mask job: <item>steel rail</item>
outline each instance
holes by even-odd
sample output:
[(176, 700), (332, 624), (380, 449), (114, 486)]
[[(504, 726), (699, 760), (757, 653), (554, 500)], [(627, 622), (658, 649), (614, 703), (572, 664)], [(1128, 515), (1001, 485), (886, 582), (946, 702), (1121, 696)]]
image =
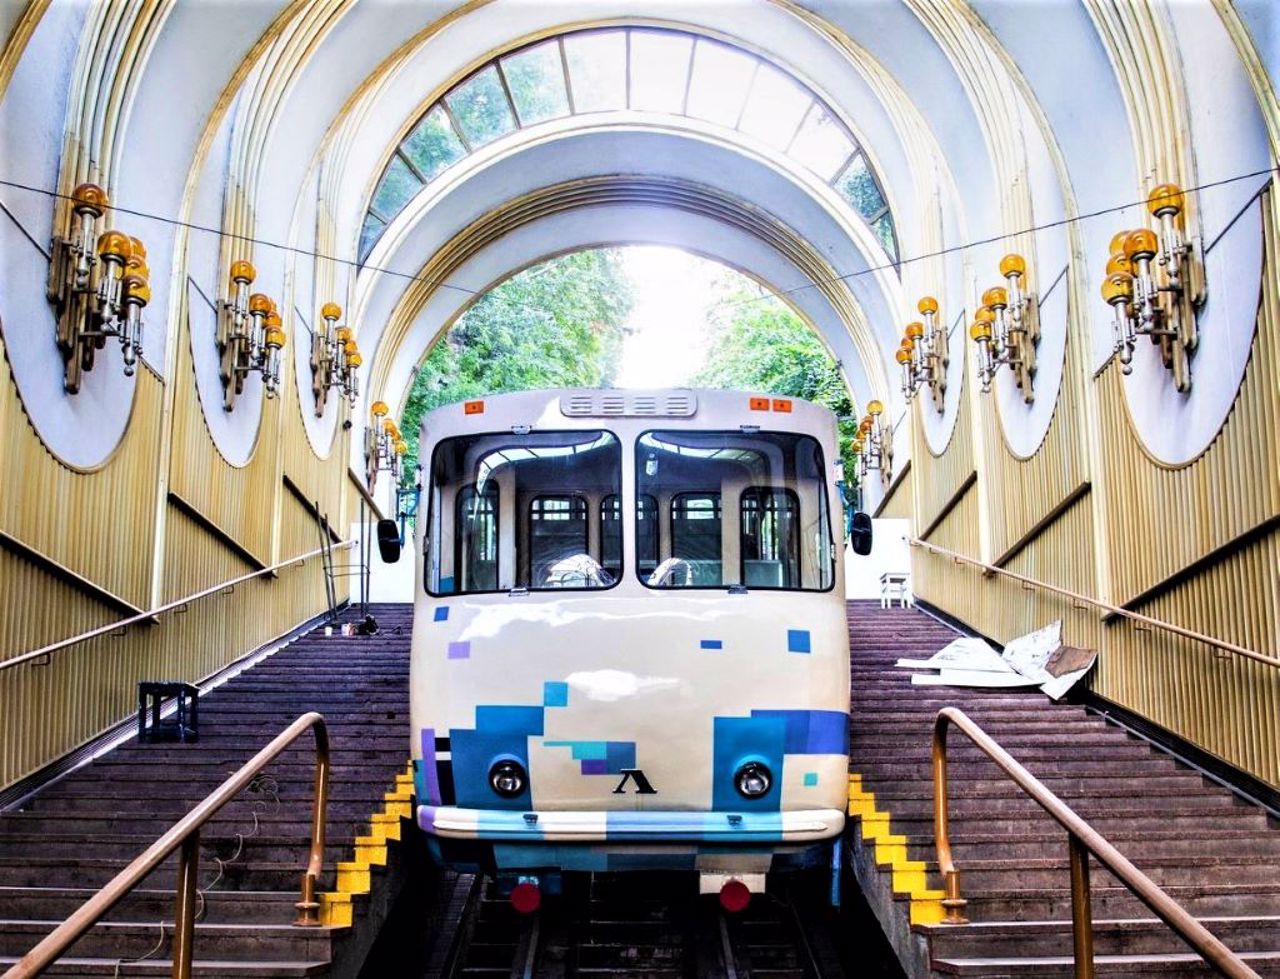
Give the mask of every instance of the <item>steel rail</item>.
[(949, 706), (940, 710), (935, 720), (932, 744), (932, 769), (934, 788), (934, 829), (938, 864), (945, 881), (945, 924), (966, 925), (963, 909), (967, 904), (960, 891), (960, 873), (954, 862), (949, 835), (947, 733), (954, 724), (1015, 783), (1068, 832), (1072, 907), (1073, 954), (1076, 979), (1094, 979), (1093, 934), (1088, 856), (1092, 855), (1221, 975), (1236, 979), (1261, 979), (1250, 967), (1023, 766), (960, 709)]
[[(8, 669), (101, 636), (107, 635), (175, 610), (212, 595), (226, 591), (253, 579), (305, 561), (322, 553), (324, 549), (319, 548), (275, 564), (223, 582), (136, 615), (101, 626), (69, 638), (57, 641), (31, 651), (0, 662), (0, 671)], [(344, 550), (355, 546), (356, 541), (352, 540), (334, 544), (332, 550)]]
[(316, 763), (310, 847), (307, 868), (303, 874), (296, 926), (318, 927), (320, 923), (316, 887), (323, 866), (330, 758), (328, 731), (322, 714), (311, 712), (299, 717), (134, 860), (6, 972), (0, 979), (26, 979), (40, 975), (174, 851), (180, 850), (176, 884), (171, 976), (175, 979), (190, 979), (192, 967), (200, 836), (201, 827), (238, 794), (267, 766), (308, 730), (315, 732)]
[(909, 546), (922, 548), (964, 564), (979, 568), (988, 573), (1004, 576), (1027, 585), (1067, 597), (1076, 603), (1086, 604), (1111, 614), (1123, 617), (1147, 627), (1160, 629), (1275, 668), (1280, 668), (1280, 657), (1266, 655), (1239, 645), (1138, 613), (1116, 605), (992, 565), (918, 538), (906, 537)]

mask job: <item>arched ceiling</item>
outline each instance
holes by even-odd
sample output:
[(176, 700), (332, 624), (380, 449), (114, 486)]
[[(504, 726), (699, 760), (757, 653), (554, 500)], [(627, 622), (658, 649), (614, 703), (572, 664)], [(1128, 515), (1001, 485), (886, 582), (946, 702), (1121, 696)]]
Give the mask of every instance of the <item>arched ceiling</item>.
[[(322, 302), (341, 301), (367, 353), (365, 392), (397, 402), (413, 364), (467, 296), (441, 281), (477, 290), (546, 254), (600, 242), (668, 241), (710, 254), (787, 291), (843, 362), (857, 400), (878, 397), (904, 413), (892, 352), (921, 295), (936, 295), (954, 341), (944, 410), (917, 409), (929, 449), (940, 452), (950, 435), (969, 364), (963, 330), (1007, 250), (1026, 255), (1030, 289), (1046, 295), (1037, 403), (1028, 406), (1001, 380), (995, 392), (1005, 437), (1016, 453), (1035, 448), (1051, 418), (1069, 343), (1096, 369), (1111, 356), (1110, 310), (1097, 295), (1112, 233), (1142, 220), (1141, 200), (1155, 182), (1214, 186), (1190, 197), (1189, 230), (1206, 244), (1206, 265), (1244, 279), (1210, 308), (1203, 330), (1223, 339), (1203, 351), (1191, 395), (1169, 395), (1162, 367), (1143, 349), (1126, 384), (1134, 423), (1153, 454), (1175, 465), (1207, 445), (1225, 417), (1247, 356), (1259, 272), (1256, 193), (1269, 177), (1234, 178), (1273, 166), (1280, 129), (1266, 36), (1275, 19), (1258, 4), (1162, 3), (1137, 7), (1108, 0), (1064, 0), (1027, 7), (994, 0), (635, 2), (311, 0), (226, 6), (197, 0), (150, 0), (100, 11), (37, 0), (1, 24), (11, 38), (0, 61), (0, 120), (8, 131), (40, 133), (28, 147), (6, 139), (0, 166), (6, 181), (64, 190), (89, 174), (107, 185), (128, 218), (148, 241), (155, 278), (143, 353), (153, 370), (171, 377), (184, 322), (213, 436), (237, 465), (254, 452), (259, 414), (251, 407), (225, 414), (210, 395), (210, 329), (199, 303), (223, 297), (229, 261), (252, 256), (264, 287), (280, 298), (298, 350)], [(485, 142), (394, 203), (399, 210), (362, 253), (361, 229), (389, 162), (424, 112), (494, 58), (549, 37), (617, 26), (675, 30), (734, 46), (801, 86), (870, 165), (893, 219), (895, 255), (821, 169), (794, 151), (805, 117), (786, 138), (755, 127), (714, 123), (694, 113), (617, 108), (538, 121)], [(119, 440), (129, 404), (100, 414), (68, 407), (47, 345), (9, 331), (4, 345), (34, 423), (53, 452), (89, 467)], [(20, 233), (47, 242), (53, 220), (47, 200), (6, 194), (5, 247)], [(9, 280), (0, 298), (6, 322), (45, 323), (51, 316), (38, 290)], [(340, 412), (317, 419), (302, 405), (313, 449), (326, 454)], [(75, 141), (49, 137), (49, 119), (65, 119)]]

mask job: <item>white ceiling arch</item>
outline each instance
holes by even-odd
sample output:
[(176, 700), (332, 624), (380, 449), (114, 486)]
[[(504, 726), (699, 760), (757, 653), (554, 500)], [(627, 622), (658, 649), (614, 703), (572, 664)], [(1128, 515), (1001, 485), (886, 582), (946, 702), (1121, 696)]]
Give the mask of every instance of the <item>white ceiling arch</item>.
[[(425, 199), (405, 210), (403, 226), (390, 231), (361, 275), (352, 309), (363, 349), (373, 352), (370, 375), (376, 388), (386, 364), (399, 356), (393, 339), (389, 345), (384, 332), (427, 262), (482, 217), (515, 207), (520, 197), (548, 188), (622, 174), (633, 180), (651, 176), (703, 188), (739, 202), (740, 209), (806, 243), (825, 268), (819, 280), (847, 295), (851, 305), (842, 329), (861, 331), (861, 372), (868, 384), (854, 387), (858, 398), (877, 397), (891, 404), (901, 399), (891, 379), (896, 365), (883, 355), (887, 344), (894, 342), (901, 287), (894, 272), (883, 268), (885, 257), (860, 221), (842, 216), (830, 188), (806, 183), (804, 176), (786, 172), (764, 156), (752, 156), (696, 133), (637, 126), (609, 126), (589, 131), (578, 127), (552, 138), (545, 137), (477, 159), (448, 178), (431, 183), (423, 192)], [(783, 278), (769, 278), (776, 289), (815, 293), (812, 278), (795, 270)], [(483, 287), (496, 276), (458, 284), (473, 290)], [(646, 173), (639, 161), (665, 161)], [(731, 265), (740, 265), (730, 254), (717, 256)], [(827, 335), (827, 344), (838, 348), (839, 340)], [(837, 274), (850, 277), (833, 283)]]

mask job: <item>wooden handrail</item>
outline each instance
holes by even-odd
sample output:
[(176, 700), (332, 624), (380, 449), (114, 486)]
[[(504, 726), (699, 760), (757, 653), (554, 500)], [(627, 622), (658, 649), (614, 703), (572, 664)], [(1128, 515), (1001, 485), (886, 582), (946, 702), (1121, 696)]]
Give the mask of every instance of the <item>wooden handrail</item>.
[(906, 537), (909, 546), (922, 548), (964, 564), (979, 568), (988, 573), (1000, 575), (1033, 587), (1064, 596), (1077, 603), (1081, 603), (1130, 620), (1149, 628), (1155, 628), (1276, 668), (1280, 668), (1280, 657), (1266, 655), (1239, 645), (1141, 614), (1119, 606), (992, 565), (918, 538)]
[[(153, 609), (96, 628), (69, 638), (57, 641), (26, 653), (0, 662), (0, 671), (48, 656), (55, 652), (154, 618), (159, 615), (229, 589), (260, 576), (273, 573), (288, 566), (300, 564), (322, 553), (319, 548), (278, 563), (220, 583)], [(342, 550), (355, 546), (356, 541), (343, 541), (333, 546), (332, 550)]]
[(27, 979), (41, 974), (175, 850), (180, 850), (175, 900), (175, 928), (172, 952), (172, 979), (189, 979), (192, 965), (200, 833), (201, 827), (244, 788), (271, 762), (307, 731), (314, 730), (316, 758), (311, 840), (308, 864), (303, 876), (296, 926), (320, 926), (316, 886), (323, 866), (330, 757), (327, 728), (322, 714), (310, 712), (299, 717), (131, 863), (6, 972), (0, 979)]
[(949, 707), (940, 710), (935, 720), (932, 745), (932, 768), (934, 787), (934, 828), (938, 863), (945, 882), (945, 921), (950, 924), (967, 924), (962, 911), (967, 903), (960, 894), (960, 875), (953, 860), (949, 836), (947, 760), (947, 733), (952, 724), (959, 729), (1029, 796), (1068, 832), (1072, 899), (1073, 947), (1076, 979), (1094, 978), (1092, 921), (1088, 858), (1091, 854), (1220, 974), (1235, 979), (1261, 979), (1250, 967), (1007, 752), (959, 708)]

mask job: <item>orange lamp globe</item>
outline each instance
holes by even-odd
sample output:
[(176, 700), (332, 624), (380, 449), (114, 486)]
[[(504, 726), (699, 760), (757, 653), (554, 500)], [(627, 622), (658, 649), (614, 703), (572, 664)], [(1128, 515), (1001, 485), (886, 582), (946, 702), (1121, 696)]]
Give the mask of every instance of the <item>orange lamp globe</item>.
[(928, 295), (919, 300), (917, 308), (922, 315), (936, 314), (939, 308), (937, 299)]
[(982, 323), (989, 324), (993, 322), (995, 318), (995, 314), (989, 306), (984, 305), (979, 307), (975, 314), (975, 320)]
[(358, 351), (357, 352), (350, 354), (347, 361), (350, 366), (357, 368), (361, 366), (363, 362), (362, 357)]
[(969, 332), (970, 337), (976, 341), (985, 341), (991, 338), (992, 331), (989, 323), (975, 321), (970, 327)]
[(338, 327), (335, 332), (335, 339), (344, 344), (351, 340), (351, 329), (348, 327)]
[(1127, 229), (1116, 233), (1112, 237), (1109, 244), (1109, 251), (1112, 255), (1124, 253), (1124, 244), (1130, 232)]
[(109, 205), (109, 199), (104, 189), (98, 185), (86, 182), (79, 185), (72, 191), (73, 208), (78, 212), (88, 213), (95, 217), (99, 217)]
[(383, 401), (374, 401), (371, 407), (371, 413), (376, 418), (380, 418), (387, 415), (389, 410), (388, 405)]
[(328, 302), (323, 305), (321, 312), (322, 318), (326, 320), (335, 321), (342, 317), (342, 312), (341, 307), (337, 304), (332, 302)]
[(1105, 275), (1110, 275), (1119, 273), (1132, 274), (1132, 265), (1129, 259), (1122, 251), (1111, 255), (1107, 263), (1105, 270)]
[(256, 269), (251, 263), (245, 260), (238, 260), (233, 262), (230, 268), (230, 277), (233, 282), (247, 284), (252, 283), (256, 277)]
[(269, 328), (265, 334), (264, 342), (267, 347), (275, 349), (279, 349), (283, 347), (285, 343), (285, 334), (282, 328)]
[(877, 417), (883, 413), (883, 405), (881, 401), (872, 399), (867, 405), (867, 411), (870, 416), (874, 418)]
[(1007, 305), (1007, 292), (1005, 288), (996, 286), (988, 289), (982, 294), (982, 302), (984, 306), (990, 307), (995, 310), (1004, 309)]
[(911, 360), (911, 353), (906, 349), (900, 347), (895, 354), (896, 361), (900, 364), (908, 364)]
[(1115, 273), (1107, 276), (1102, 285), (1101, 292), (1104, 299), (1107, 303), (1114, 306), (1121, 303), (1130, 301), (1133, 293), (1133, 277), (1126, 273)]
[(108, 231), (99, 236), (97, 246), (99, 256), (105, 260), (117, 261), (123, 263), (127, 261), (132, 254), (132, 248), (129, 237), (118, 231)]
[(1025, 274), (1026, 270), (1026, 262), (1024, 257), (1016, 253), (1009, 253), (1002, 258), (999, 264), (999, 269), (1001, 276), (1007, 279), (1011, 276), (1019, 277)]
[(906, 327), (905, 335), (913, 341), (922, 338), (924, 334), (924, 326), (920, 321), (910, 322)]
[(274, 309), (267, 313), (265, 320), (265, 326), (269, 329), (280, 329), (282, 326), (282, 322), (278, 313)]
[(1177, 215), (1185, 208), (1185, 198), (1181, 189), (1176, 184), (1166, 183), (1153, 188), (1148, 198), (1148, 207), (1151, 214), (1158, 218), (1166, 214)]
[(255, 293), (250, 296), (248, 303), (248, 309), (251, 314), (256, 314), (267, 315), (271, 310), (271, 305), (269, 297), (261, 293)]
[(1144, 260), (1149, 260), (1155, 256), (1159, 246), (1158, 238), (1153, 231), (1144, 228), (1131, 231), (1125, 240), (1124, 253), (1132, 262)]
[(133, 237), (129, 237), (132, 253), (142, 260), (145, 260), (147, 256), (147, 251), (143, 242), (139, 238)]

